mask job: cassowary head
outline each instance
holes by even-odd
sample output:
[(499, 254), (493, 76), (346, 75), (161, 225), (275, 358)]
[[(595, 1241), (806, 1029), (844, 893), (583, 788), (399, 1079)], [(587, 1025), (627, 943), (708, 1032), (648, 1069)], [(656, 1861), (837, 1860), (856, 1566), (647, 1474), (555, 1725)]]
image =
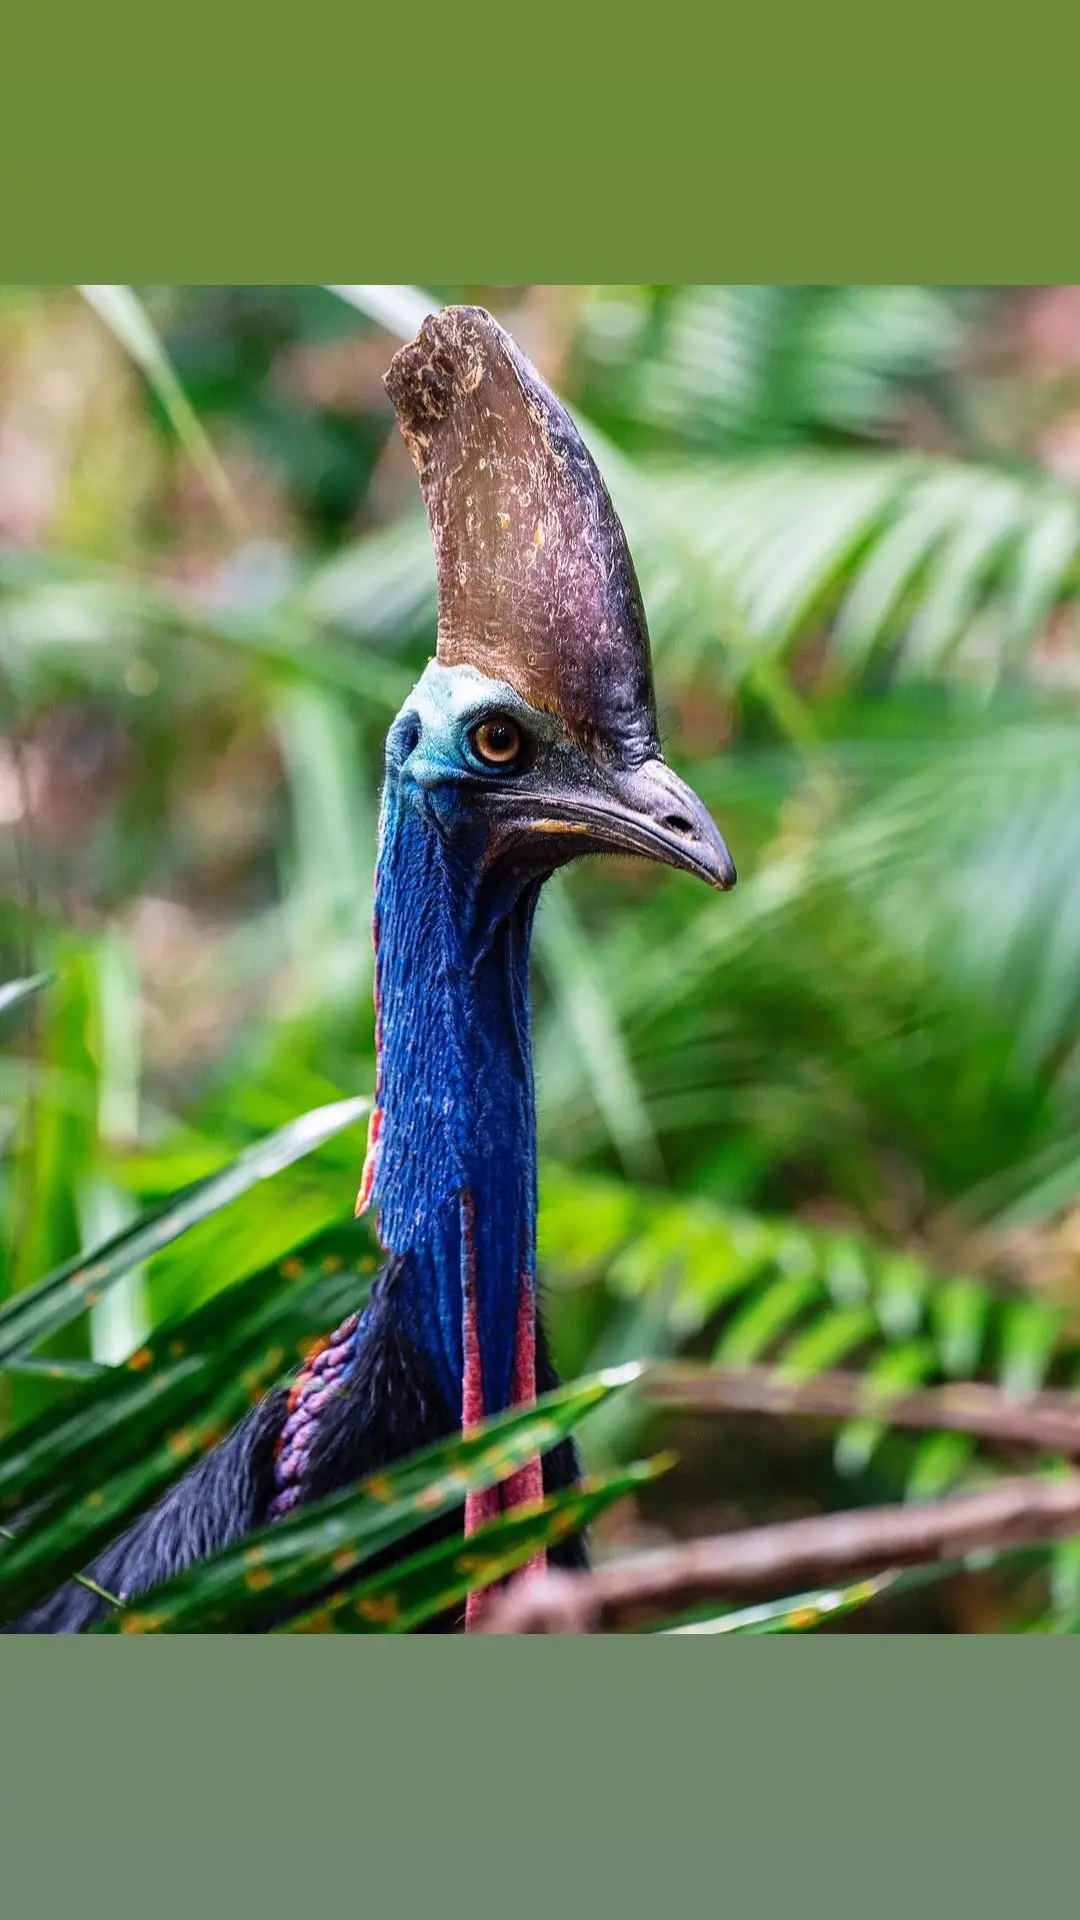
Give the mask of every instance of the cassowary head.
[(735, 869), (722, 837), (696, 796), (663, 761), (658, 735), (646, 621), (626, 540), (602, 479), (569, 416), (498, 324), (483, 309), (457, 306), (432, 317), (392, 363), (385, 382), (419, 475), (434, 540), (439, 596), (438, 650), (391, 730), (387, 766), (401, 797), (435, 816), (445, 830), (473, 828), (482, 864), (541, 875), (584, 853), (632, 853), (686, 870), (725, 890), (735, 884)]
[[(568, 415), (489, 314), (462, 306), (432, 316), (393, 362), (385, 381), (420, 478), (434, 542), (439, 605), (437, 650), (388, 734), (375, 905), (378, 1089), (357, 1208), (373, 1207), (383, 1245), (401, 1261), (397, 1300), (401, 1328), (425, 1360), (452, 1419), (468, 1428), (486, 1414), (532, 1401), (536, 1385), (536, 1131), (530, 1038), (528, 962), (532, 914), (545, 876), (582, 853), (630, 853), (684, 869), (723, 890), (735, 884), (734, 867), (720, 834), (694, 794), (664, 763), (659, 742), (645, 617), (624, 534), (599, 474)], [(503, 1492), (509, 1504), (540, 1496), (538, 1461)], [(466, 1503), (466, 1531), (488, 1511)]]

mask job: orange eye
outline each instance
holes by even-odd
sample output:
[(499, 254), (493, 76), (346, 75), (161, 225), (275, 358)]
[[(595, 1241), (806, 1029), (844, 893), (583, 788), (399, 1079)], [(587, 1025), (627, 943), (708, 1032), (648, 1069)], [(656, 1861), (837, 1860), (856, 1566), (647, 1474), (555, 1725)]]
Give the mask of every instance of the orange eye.
[(472, 743), (475, 751), (481, 759), (494, 766), (507, 766), (515, 760), (520, 752), (522, 743), (520, 731), (514, 722), (505, 717), (499, 716), (481, 723), (472, 734)]

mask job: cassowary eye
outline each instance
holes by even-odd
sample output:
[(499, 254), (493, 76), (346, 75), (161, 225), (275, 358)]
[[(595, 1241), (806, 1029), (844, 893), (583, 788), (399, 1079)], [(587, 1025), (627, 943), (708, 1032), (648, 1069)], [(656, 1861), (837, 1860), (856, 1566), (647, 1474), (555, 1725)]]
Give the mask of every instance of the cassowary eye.
[(503, 716), (498, 716), (483, 722), (474, 729), (471, 738), (473, 747), (480, 759), (494, 766), (505, 767), (518, 758), (522, 744), (521, 732), (513, 721)]

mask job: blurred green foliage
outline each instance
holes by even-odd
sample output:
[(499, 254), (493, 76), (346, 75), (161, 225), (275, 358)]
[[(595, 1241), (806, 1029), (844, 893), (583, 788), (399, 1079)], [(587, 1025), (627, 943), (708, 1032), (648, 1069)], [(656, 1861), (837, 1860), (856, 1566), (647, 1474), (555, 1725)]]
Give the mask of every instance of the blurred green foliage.
[[(591, 863), (552, 882), (537, 921), (535, 1034), (543, 1174), (542, 1253), (554, 1344), (565, 1374), (672, 1350), (861, 1367), (886, 1378), (997, 1377), (1014, 1389), (1073, 1377), (1080, 1282), (1080, 655), (1080, 289), (539, 287), (427, 289), (429, 305), (461, 297), (490, 305), (574, 407), (625, 521), (649, 613), (666, 750), (718, 816), (741, 873), (731, 899), (626, 862)], [(0, 980), (48, 970), (56, 984), (3, 1010), (0, 1301), (39, 1281), (303, 1114), (373, 1088), (370, 913), (381, 738), (434, 642), (434, 578), (426, 524), (380, 376), (425, 298), (412, 289), (235, 288), (7, 289), (0, 300), (0, 818), (3, 822)], [(652, 1420), (620, 1395), (584, 1431), (589, 1463), (610, 1474), (645, 1440), (675, 1439), (681, 1464), (612, 1509), (597, 1531), (602, 1547), (738, 1520), (936, 1491), (999, 1463), (954, 1435), (917, 1441), (862, 1422), (833, 1443), (759, 1423)], [(158, 1331), (337, 1228), (349, 1212), (363, 1146), (354, 1127), (125, 1268), (120, 1283), (58, 1331), (0, 1380), (6, 1449), (102, 1388), (77, 1369), (124, 1361)], [(999, 1569), (877, 1602), (868, 1620), (929, 1628), (1073, 1626), (1080, 1617), (1080, 1564), (1070, 1546), (1018, 1574)], [(449, 1591), (439, 1566), (416, 1573), (422, 1592)], [(377, 1251), (360, 1226), (357, 1262)]]

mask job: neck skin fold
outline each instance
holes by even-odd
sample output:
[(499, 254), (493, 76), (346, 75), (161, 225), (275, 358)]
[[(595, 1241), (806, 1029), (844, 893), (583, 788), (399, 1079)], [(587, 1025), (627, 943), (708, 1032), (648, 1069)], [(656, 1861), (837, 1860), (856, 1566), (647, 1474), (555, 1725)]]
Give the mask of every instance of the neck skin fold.
[(409, 1256), (400, 1309), (409, 1334), (428, 1354), (455, 1419), (465, 1426), (532, 1395), (532, 1347), (535, 1319), (536, 1150), (528, 984), (529, 939), (539, 882), (482, 872), (483, 841), (475, 830), (457, 823), (448, 832), (436, 809), (400, 791), (391, 769), (383, 802), (375, 907), (378, 1072), (377, 1103), (359, 1204), (377, 1207), (379, 1238), (388, 1250)]

